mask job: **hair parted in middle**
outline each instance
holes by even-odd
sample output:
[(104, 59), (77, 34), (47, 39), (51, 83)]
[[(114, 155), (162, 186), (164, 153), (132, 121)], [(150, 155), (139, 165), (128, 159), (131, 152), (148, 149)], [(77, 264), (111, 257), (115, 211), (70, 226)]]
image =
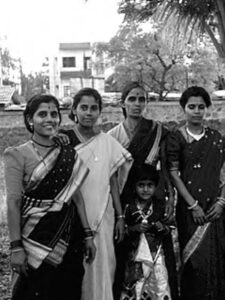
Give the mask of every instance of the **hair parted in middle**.
[(156, 168), (151, 165), (144, 163), (134, 163), (131, 169), (129, 176), (131, 179), (134, 186), (138, 181), (146, 180), (150, 180), (154, 182), (157, 187), (159, 180), (159, 173), (156, 169)]
[(69, 114), (69, 118), (73, 121), (75, 121), (75, 117), (73, 111), (73, 110), (77, 108), (78, 105), (82, 99), (83, 96), (91, 96), (96, 100), (97, 104), (98, 102), (100, 113), (102, 109), (102, 98), (98, 91), (96, 89), (90, 88), (83, 88), (77, 92), (73, 98), (73, 102), (70, 113)]
[(24, 122), (26, 127), (29, 132), (33, 133), (33, 126), (30, 124), (30, 120), (38, 109), (41, 103), (54, 103), (57, 109), (59, 116), (60, 124), (61, 122), (61, 116), (59, 104), (57, 98), (52, 95), (48, 94), (38, 94), (33, 96), (27, 101), (26, 107), (23, 113), (24, 118)]

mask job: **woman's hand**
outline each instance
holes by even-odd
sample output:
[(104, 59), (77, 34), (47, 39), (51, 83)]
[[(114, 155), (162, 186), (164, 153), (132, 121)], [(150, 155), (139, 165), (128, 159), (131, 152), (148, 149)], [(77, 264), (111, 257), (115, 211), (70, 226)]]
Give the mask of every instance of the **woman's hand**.
[(89, 264), (90, 264), (94, 261), (96, 253), (96, 247), (94, 243), (93, 238), (89, 238), (91, 239), (86, 239), (85, 242), (85, 261)]
[(164, 220), (165, 222), (169, 222), (173, 219), (174, 215), (174, 202), (169, 200), (170, 201), (166, 201), (165, 210), (164, 216)]
[(15, 272), (19, 274), (24, 274), (25, 276), (29, 275), (27, 273), (28, 269), (27, 256), (25, 251), (23, 248), (19, 248), (14, 250), (11, 252), (11, 265), (13, 272)]
[(123, 240), (125, 232), (125, 222), (123, 218), (119, 218), (116, 222), (115, 227), (115, 240), (118, 242), (116, 243), (120, 243)]
[(66, 134), (62, 133), (58, 133), (58, 134), (52, 137), (52, 139), (56, 145), (62, 146), (66, 146), (70, 144), (70, 140), (68, 136)]
[(216, 220), (219, 219), (222, 214), (223, 210), (223, 207), (219, 204), (217, 202), (213, 204), (209, 210), (208, 210), (206, 215), (207, 221), (211, 222)]
[(194, 223), (198, 225), (202, 225), (207, 221), (206, 218), (205, 214), (202, 208), (200, 208), (202, 207), (198, 205), (191, 210), (194, 221)]

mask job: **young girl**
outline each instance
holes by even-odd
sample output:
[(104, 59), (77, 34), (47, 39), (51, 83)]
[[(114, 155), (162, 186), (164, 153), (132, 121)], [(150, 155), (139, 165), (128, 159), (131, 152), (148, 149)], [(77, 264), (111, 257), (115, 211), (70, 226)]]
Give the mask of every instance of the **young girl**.
[(123, 288), (120, 299), (122, 300), (135, 299), (168, 300), (177, 298), (177, 291), (175, 262), (170, 234), (171, 226), (163, 222), (165, 210), (165, 204), (158, 200), (154, 196), (159, 177), (158, 173), (154, 167), (146, 164), (134, 165), (131, 175), (133, 179), (134, 195), (130, 203), (125, 208), (126, 237), (125, 241), (126, 257), (125, 270), (123, 284)]

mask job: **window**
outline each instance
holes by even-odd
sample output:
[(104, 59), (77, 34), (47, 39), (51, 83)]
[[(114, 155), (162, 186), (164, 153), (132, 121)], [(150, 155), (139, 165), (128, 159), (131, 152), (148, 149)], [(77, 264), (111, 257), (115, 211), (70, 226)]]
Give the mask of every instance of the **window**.
[(63, 89), (64, 98), (65, 97), (70, 96), (70, 88), (72, 87), (68, 86), (64, 86)]
[(71, 68), (76, 67), (76, 61), (75, 57), (64, 57), (62, 58), (63, 60), (63, 68)]
[(89, 57), (84, 57), (84, 70), (90, 70), (91, 68), (91, 58)]

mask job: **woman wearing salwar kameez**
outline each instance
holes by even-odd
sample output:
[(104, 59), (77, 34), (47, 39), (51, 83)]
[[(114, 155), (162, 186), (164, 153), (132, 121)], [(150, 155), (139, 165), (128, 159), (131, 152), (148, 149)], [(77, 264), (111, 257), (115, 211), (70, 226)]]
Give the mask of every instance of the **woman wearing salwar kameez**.
[(114, 241), (120, 242), (124, 234), (124, 220), (119, 195), (127, 176), (128, 171), (132, 163), (131, 155), (113, 138), (106, 133), (94, 131), (94, 126), (101, 112), (102, 102), (100, 94), (95, 90), (91, 88), (83, 88), (74, 97), (70, 118), (75, 121), (75, 127), (71, 130), (61, 132), (68, 135), (71, 143), (75, 148), (79, 156), (85, 163), (89, 169), (89, 173), (85, 181), (81, 187), (81, 191), (85, 204), (89, 224), (94, 233), (94, 240), (97, 250), (94, 262), (90, 265), (85, 263), (85, 272), (82, 287), (82, 300), (113, 300), (112, 289), (116, 264), (114, 249)]
[[(93, 243), (93, 236), (88, 223), (83, 200), (78, 190), (87, 176), (89, 170), (80, 159), (72, 146), (56, 146), (52, 138), (56, 133), (61, 120), (58, 102), (56, 98), (50, 95), (36, 95), (28, 101), (24, 114), (25, 125), (32, 134), (31, 139), (24, 144), (6, 149), (4, 154), (6, 187), (7, 191), (8, 223), (10, 239), (12, 275), (12, 300), (31, 300), (36, 299), (45, 300), (70, 299), (69, 296), (80, 300), (82, 278), (84, 273), (83, 266), (83, 247), (81, 238), (85, 237), (85, 254), (91, 263), (95, 254), (95, 247)], [(79, 214), (80, 220), (76, 220), (78, 227), (73, 223)]]
[[(142, 85), (137, 82), (129, 82), (124, 88), (122, 92), (121, 99), (123, 112), (125, 117), (124, 121), (113, 128), (108, 132), (111, 135), (124, 147), (130, 152), (135, 162), (140, 163), (145, 163), (151, 165), (160, 170), (160, 181), (156, 193), (157, 197), (163, 202), (165, 202), (165, 221), (169, 221), (173, 217), (174, 205), (173, 189), (166, 166), (165, 142), (168, 134), (168, 130), (158, 122), (142, 117), (143, 112), (146, 104), (147, 94)], [(114, 289), (114, 293), (115, 299), (119, 299), (120, 292), (122, 287), (122, 277), (124, 267), (123, 246), (119, 244), (117, 248), (117, 261), (118, 261), (116, 273), (116, 277)], [(131, 200), (133, 192), (132, 179), (131, 181), (129, 175), (121, 196), (121, 199), (123, 207)]]
[(169, 167), (171, 175), (178, 192), (178, 200), (176, 208), (176, 215), (178, 231), (178, 237), (180, 246), (182, 263), (180, 288), (182, 300), (220, 300), (225, 299), (225, 235), (222, 214), (225, 203), (225, 192), (221, 185), (220, 177), (225, 155), (225, 144), (224, 139), (219, 132), (203, 125), (203, 121), (207, 108), (211, 105), (210, 96), (203, 88), (194, 86), (187, 89), (182, 95), (180, 100), (180, 104), (184, 110), (187, 121), (185, 125), (175, 130), (168, 138), (167, 151)]

